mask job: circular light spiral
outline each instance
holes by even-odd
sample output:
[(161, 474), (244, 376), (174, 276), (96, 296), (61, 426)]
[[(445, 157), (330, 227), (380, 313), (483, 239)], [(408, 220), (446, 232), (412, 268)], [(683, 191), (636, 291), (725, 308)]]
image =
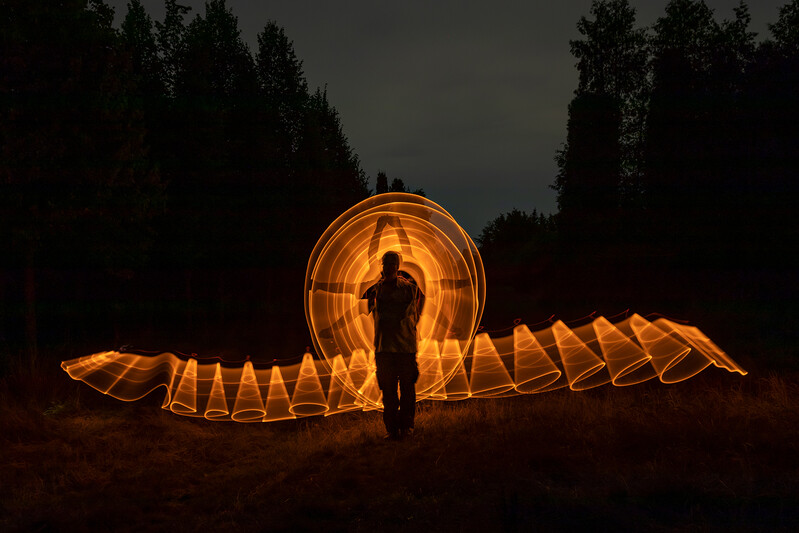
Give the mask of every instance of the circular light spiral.
[[(442, 371), (440, 352), (445, 343), (450, 357), (456, 352), (459, 362), (463, 360), (477, 329), (484, 308), (486, 289), (482, 261), (473, 241), (445, 209), (424, 197), (405, 193), (387, 193), (370, 197), (351, 208), (335, 220), (323, 234), (312, 251), (307, 268), (304, 294), (305, 312), (314, 345), (326, 366), (348, 391), (368, 403), (376, 403), (363, 395), (364, 388), (373, 376), (373, 322), (362, 295), (380, 279), (382, 254), (391, 249), (401, 255), (400, 271), (414, 280), (425, 295), (425, 304), (418, 324), (420, 364), (420, 379), (417, 388), (419, 400), (439, 390), (452, 378), (457, 365), (449, 365)], [(366, 373), (359, 380), (344, 379), (333, 370), (333, 362), (337, 355), (349, 359), (357, 355), (367, 360)]]

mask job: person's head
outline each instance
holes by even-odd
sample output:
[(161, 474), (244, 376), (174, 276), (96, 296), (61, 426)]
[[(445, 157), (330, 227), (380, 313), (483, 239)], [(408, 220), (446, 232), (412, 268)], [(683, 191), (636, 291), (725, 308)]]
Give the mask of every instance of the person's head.
[(384, 279), (391, 280), (395, 279), (399, 270), (400, 261), (400, 257), (398, 253), (394, 251), (388, 251), (383, 256), (381, 261), (382, 263), (382, 270)]

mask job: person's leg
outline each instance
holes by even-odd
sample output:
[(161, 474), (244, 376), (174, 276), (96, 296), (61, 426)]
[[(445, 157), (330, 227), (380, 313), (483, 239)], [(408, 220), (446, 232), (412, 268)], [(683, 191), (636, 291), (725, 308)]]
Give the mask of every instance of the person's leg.
[(400, 391), (399, 406), (399, 430), (406, 433), (414, 428), (414, 423), (416, 402), (415, 385), (419, 376), (418, 365), (416, 359), (416, 354), (402, 354), (401, 365), (399, 372), (399, 387)]
[(388, 434), (395, 437), (399, 435), (400, 427), (399, 415), (398, 411), (400, 404), (397, 385), (398, 377), (396, 370), (396, 365), (392, 355), (382, 354), (376, 354), (376, 375), (379, 387), (383, 394), (383, 420)]

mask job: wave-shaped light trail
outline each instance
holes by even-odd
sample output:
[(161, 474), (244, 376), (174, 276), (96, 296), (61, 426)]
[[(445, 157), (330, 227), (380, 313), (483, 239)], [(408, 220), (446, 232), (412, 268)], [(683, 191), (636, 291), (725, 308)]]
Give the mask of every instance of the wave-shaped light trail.
[[(548, 328), (532, 333), (526, 325), (517, 325), (512, 335), (494, 339), (483, 333), (476, 336), (473, 348), (460, 360), (456, 340), (428, 341), (419, 351), (420, 376), (417, 386), (418, 400), (458, 400), (538, 393), (566, 387), (576, 391), (608, 384), (627, 386), (657, 378), (664, 383), (673, 383), (688, 379), (711, 365), (745, 375), (745, 371), (698, 329), (660, 318), (651, 322), (636, 314), (614, 325), (602, 316), (587, 325), (572, 329), (559, 321)], [(243, 422), (263, 422), (382, 408), (381, 395), (376, 383), (373, 353), (361, 350), (356, 353), (336, 356), (331, 369), (307, 352), (298, 364), (257, 369), (249, 360), (240, 367), (226, 367), (219, 363), (203, 363), (194, 358), (184, 359), (172, 353), (163, 353), (156, 356), (117, 352), (103, 352), (63, 362), (62, 367), (70, 376), (120, 400), (134, 401), (161, 387), (167, 390), (162, 407), (180, 415)], [(454, 377), (443, 383), (439, 376), (446, 373)]]
[(373, 325), (361, 296), (380, 276), (380, 257), (389, 249), (402, 255), (402, 273), (416, 283), (426, 296), (418, 327), (421, 338), (417, 357), (420, 373), (416, 388), (418, 400), (454, 400), (541, 392), (564, 387), (579, 391), (608, 383), (623, 387), (657, 377), (666, 384), (685, 380), (712, 365), (743, 374), (747, 373), (697, 328), (661, 318), (651, 322), (636, 314), (614, 324), (602, 317), (574, 329), (559, 321), (535, 333), (525, 325), (518, 325), (510, 336), (494, 338), (478, 331), (486, 296), (485, 277), (480, 255), (472, 240), (442, 207), (423, 197), (402, 193), (389, 193), (367, 198), (338, 217), (320, 237), (308, 261), (304, 293), (306, 317), (318, 359), (306, 352), (299, 364), (258, 369), (249, 361), (234, 369), (219, 363), (211, 364), (166, 353), (154, 356), (106, 351), (61, 363), (70, 376), (120, 400), (133, 401), (162, 386), (167, 388), (163, 407), (181, 415), (245, 422), (280, 420), (382, 407), (372, 350)]

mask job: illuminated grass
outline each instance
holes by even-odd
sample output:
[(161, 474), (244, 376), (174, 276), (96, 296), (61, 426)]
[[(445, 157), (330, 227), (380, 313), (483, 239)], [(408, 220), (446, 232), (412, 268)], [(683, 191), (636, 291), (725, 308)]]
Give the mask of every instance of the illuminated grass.
[(321, 530), (381, 531), (407, 529), (423, 531), (565, 530), (577, 528), (631, 530), (792, 530), (799, 526), (799, 380), (796, 376), (707, 374), (673, 386), (653, 383), (621, 388), (605, 387), (579, 393), (566, 390), (501, 399), (422, 403), (414, 439), (400, 443), (383, 443), (380, 413), (362, 412), (266, 424), (217, 423), (185, 418), (159, 409), (160, 394), (133, 404), (123, 404), (93, 391), (83, 391), (63, 373), (40, 373), (32, 385), (41, 397), (24, 395), (25, 374), (5, 378), (0, 389), (0, 442), (4, 451), (0, 471), (0, 528), (4, 531), (97, 529), (190, 531)]

